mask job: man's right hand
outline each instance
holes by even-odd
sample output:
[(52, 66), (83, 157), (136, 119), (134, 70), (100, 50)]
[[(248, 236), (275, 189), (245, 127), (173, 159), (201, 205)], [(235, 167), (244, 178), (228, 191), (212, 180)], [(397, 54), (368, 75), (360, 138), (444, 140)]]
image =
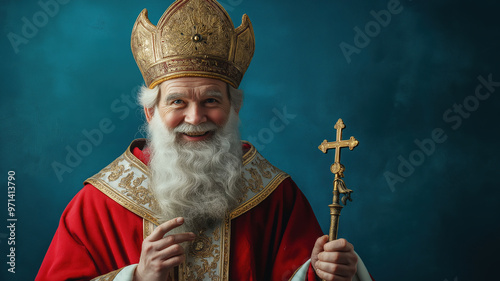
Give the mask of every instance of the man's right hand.
[(140, 260), (134, 274), (134, 281), (163, 281), (167, 280), (170, 269), (181, 264), (185, 259), (185, 252), (180, 243), (195, 240), (195, 234), (190, 232), (164, 236), (170, 231), (178, 227), (184, 223), (184, 219), (180, 217), (166, 222), (160, 225), (143, 241)]

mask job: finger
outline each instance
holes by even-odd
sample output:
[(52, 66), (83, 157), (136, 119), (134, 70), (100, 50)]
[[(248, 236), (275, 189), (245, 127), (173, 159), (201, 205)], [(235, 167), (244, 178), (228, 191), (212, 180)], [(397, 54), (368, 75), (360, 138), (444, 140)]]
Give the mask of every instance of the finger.
[(156, 241), (162, 239), (164, 235), (173, 229), (177, 228), (178, 227), (184, 223), (184, 218), (180, 217), (173, 219), (161, 224), (146, 238), (150, 241)]
[(318, 254), (318, 260), (331, 263), (348, 265), (357, 263), (357, 256), (353, 253), (355, 252), (322, 252)]
[(313, 248), (312, 254), (313, 256), (317, 256), (319, 253), (323, 251), (324, 246), (328, 240), (328, 236), (327, 235), (323, 235), (325, 236), (320, 237), (317, 239)]
[(325, 244), (328, 240), (328, 236), (326, 235), (323, 236), (318, 238), (316, 241), (311, 254), (311, 261), (314, 268), (315, 261), (316, 262), (318, 259), (318, 254), (323, 251), (323, 248)]
[(324, 245), (324, 251), (331, 252), (349, 252), (354, 250), (354, 249), (353, 245), (346, 240), (342, 238), (340, 239), (334, 240), (329, 242)]
[(171, 268), (177, 266), (178, 266), (185, 261), (186, 257), (183, 253), (182, 255), (175, 256), (166, 260), (162, 262), (162, 267), (165, 268)]
[(178, 244), (174, 244), (158, 252), (156, 258), (164, 261), (174, 258), (178, 256), (181, 256), (185, 254), (185, 251), (183, 247)]
[(352, 279), (353, 278), (336, 275), (334, 275), (330, 273), (317, 269), (316, 272), (317, 276), (321, 279), (327, 281), (351, 281)]
[(155, 242), (155, 249), (160, 250), (172, 245), (192, 241), (196, 238), (195, 234), (191, 232), (186, 232), (188, 233), (181, 233), (177, 234), (169, 235)]
[(318, 261), (316, 264), (317, 271), (321, 271), (322, 272), (326, 275), (335, 276), (335, 281), (336, 279), (341, 277), (346, 278), (352, 278), (356, 272), (356, 267), (354, 266), (349, 266), (347, 265), (330, 263)]
[(334, 276), (334, 275), (324, 271), (318, 268), (316, 268), (316, 274), (321, 280), (330, 281), (328, 280), (333, 280)]

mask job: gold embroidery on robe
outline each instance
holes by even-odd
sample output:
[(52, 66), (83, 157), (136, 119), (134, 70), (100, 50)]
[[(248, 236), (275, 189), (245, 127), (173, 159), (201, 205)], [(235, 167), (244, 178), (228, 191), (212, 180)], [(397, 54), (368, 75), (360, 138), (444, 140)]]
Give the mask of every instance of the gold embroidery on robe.
[[(231, 220), (243, 214), (256, 206), (270, 195), (288, 175), (272, 165), (256, 151), (257, 150), (247, 142), (252, 147), (243, 156), (243, 168), (242, 183), (244, 187), (243, 195), (238, 200), (239, 205), (227, 215), (225, 219), (213, 228), (197, 233), (197, 238), (188, 248), (186, 262), (178, 267), (178, 271), (171, 275), (169, 279), (176, 279), (180, 281), (191, 280), (209, 280), (224, 281), (229, 279), (230, 241)], [(149, 187), (149, 171), (146, 165), (133, 155), (132, 150), (136, 146), (141, 148), (146, 144), (144, 139), (134, 141), (124, 153), (109, 165), (94, 176), (88, 179), (85, 183), (90, 183), (121, 205), (144, 219), (143, 224), (143, 237), (150, 235), (158, 224), (157, 215), (159, 207)]]

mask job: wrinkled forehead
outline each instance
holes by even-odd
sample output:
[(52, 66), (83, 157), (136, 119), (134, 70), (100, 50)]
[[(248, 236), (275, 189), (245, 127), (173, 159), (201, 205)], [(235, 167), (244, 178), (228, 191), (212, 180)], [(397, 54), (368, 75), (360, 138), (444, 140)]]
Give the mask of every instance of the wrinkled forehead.
[(217, 90), (222, 93), (227, 90), (227, 83), (220, 80), (210, 78), (198, 77), (182, 77), (178, 78), (169, 80), (162, 82), (160, 86), (161, 90), (166, 92), (178, 90), (191, 90), (195, 89), (212, 90)]
[(201, 97), (205, 96), (220, 97), (229, 97), (229, 93), (228, 84), (222, 81), (216, 79), (200, 77), (183, 77), (164, 81), (160, 86), (161, 94), (164, 100), (165, 98), (172, 99), (182, 97)]
[(216, 98), (223, 99), (226, 95), (218, 90), (216, 89), (210, 90), (212, 89), (208, 89), (208, 90), (197, 93), (194, 93), (190, 91), (178, 91), (172, 90), (164, 94), (164, 98), (166, 101), (170, 101), (185, 98)]

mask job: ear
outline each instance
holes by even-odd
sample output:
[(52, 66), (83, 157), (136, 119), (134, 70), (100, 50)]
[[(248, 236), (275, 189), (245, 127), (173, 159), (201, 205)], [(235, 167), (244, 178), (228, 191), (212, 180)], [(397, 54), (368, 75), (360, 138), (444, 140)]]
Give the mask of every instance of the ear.
[(154, 114), (154, 107), (148, 108), (144, 107), (144, 110), (147, 122), (149, 123), (151, 120)]

